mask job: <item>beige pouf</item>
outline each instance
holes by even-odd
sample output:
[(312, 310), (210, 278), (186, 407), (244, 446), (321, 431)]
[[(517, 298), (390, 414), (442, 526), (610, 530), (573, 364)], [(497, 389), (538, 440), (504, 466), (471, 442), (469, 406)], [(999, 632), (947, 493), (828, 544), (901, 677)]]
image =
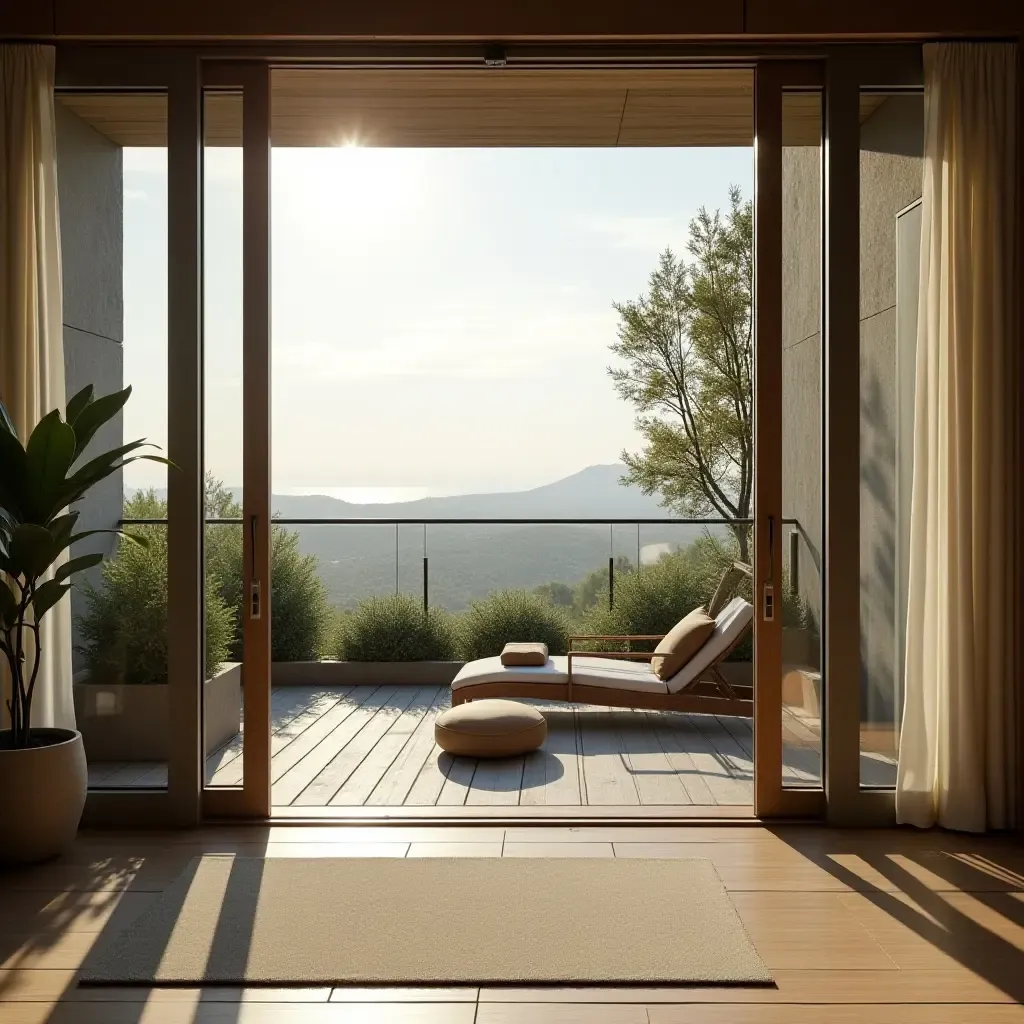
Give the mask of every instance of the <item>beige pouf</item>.
[(533, 751), (540, 747), (546, 738), (547, 726), (545, 718), (536, 708), (513, 701), (496, 699), (482, 699), (455, 706), (437, 717), (434, 728), (435, 740), (442, 749), (454, 755), (488, 758), (509, 757)]

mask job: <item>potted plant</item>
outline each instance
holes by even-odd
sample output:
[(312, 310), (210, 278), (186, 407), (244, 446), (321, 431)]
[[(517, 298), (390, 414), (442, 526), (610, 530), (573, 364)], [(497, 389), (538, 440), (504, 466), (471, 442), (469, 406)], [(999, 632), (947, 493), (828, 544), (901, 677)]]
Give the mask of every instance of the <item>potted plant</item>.
[(83, 460), (83, 453), (98, 430), (121, 410), (131, 393), (131, 387), (96, 399), (90, 385), (69, 400), (63, 419), (57, 409), (42, 417), (24, 446), (4, 406), (0, 403), (0, 592), (0, 647), (10, 676), (6, 710), (10, 725), (0, 733), (0, 861), (28, 863), (59, 854), (74, 838), (85, 802), (87, 774), (81, 735), (75, 730), (32, 727), (32, 713), (41, 664), (40, 622), (68, 592), (73, 574), (102, 562), (102, 554), (88, 554), (64, 560), (64, 553), (76, 542), (96, 533), (123, 533), (119, 530), (75, 531), (79, 513), (68, 508), (83, 498), (94, 484), (139, 458), (170, 464), (160, 456), (133, 453), (148, 445), (141, 439)]

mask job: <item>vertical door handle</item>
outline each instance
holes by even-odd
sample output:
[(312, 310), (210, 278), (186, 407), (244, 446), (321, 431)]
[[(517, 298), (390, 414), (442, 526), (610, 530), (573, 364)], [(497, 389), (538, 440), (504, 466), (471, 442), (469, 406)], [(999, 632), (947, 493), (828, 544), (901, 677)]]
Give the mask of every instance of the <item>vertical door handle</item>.
[(254, 514), (250, 516), (250, 534), (249, 538), (250, 546), (250, 563), (252, 575), (249, 587), (249, 619), (260, 619), (262, 610), (261, 587), (261, 582), (256, 576), (256, 547), (258, 516)]
[(775, 528), (775, 520), (773, 515), (768, 515), (767, 520), (768, 546), (769, 556), (769, 573), (763, 585), (762, 606), (764, 621), (773, 621), (775, 612), (774, 587)]

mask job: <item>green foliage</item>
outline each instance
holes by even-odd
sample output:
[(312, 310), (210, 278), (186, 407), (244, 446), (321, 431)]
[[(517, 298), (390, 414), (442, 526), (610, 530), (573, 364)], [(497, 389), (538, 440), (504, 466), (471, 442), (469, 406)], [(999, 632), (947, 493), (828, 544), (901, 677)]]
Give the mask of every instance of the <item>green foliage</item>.
[[(168, 662), (167, 537), (166, 526), (135, 526), (134, 530), (145, 539), (145, 546), (122, 541), (115, 556), (103, 566), (103, 585), (99, 590), (87, 584), (83, 587), (87, 610), (78, 622), (92, 682), (141, 684), (166, 683)], [(212, 580), (207, 581), (205, 598), (205, 664), (206, 678), (210, 678), (228, 657), (236, 626), (235, 612), (223, 602)], [(136, 494), (125, 506), (125, 518), (165, 518), (167, 505), (152, 490)]]
[(457, 634), (453, 617), (439, 608), (425, 614), (421, 603), (406, 593), (365, 599), (355, 610), (340, 614), (334, 654), (339, 660), (375, 662), (437, 660), (444, 661), (457, 659)]
[[(623, 364), (608, 371), (620, 396), (635, 406), (637, 428), (646, 443), (641, 453), (621, 455), (629, 471), (625, 479), (651, 494), (659, 491), (666, 507), (683, 516), (750, 518), (753, 479), (752, 358), (753, 217), (751, 204), (742, 200), (739, 189), (733, 186), (725, 218), (702, 207), (690, 224), (687, 249), (693, 261), (688, 264), (666, 248), (650, 278), (647, 295), (614, 306), (620, 318), (617, 341), (610, 348)], [(734, 531), (743, 561), (748, 561), (749, 527), (737, 526)]]
[(95, 399), (91, 385), (70, 398), (63, 418), (58, 410), (52, 410), (38, 422), (24, 446), (6, 409), (0, 404), (0, 627), (0, 649), (8, 662), (12, 683), (8, 709), (11, 721), (11, 744), (23, 748), (31, 742), (31, 712), (42, 654), (39, 625), (45, 614), (69, 592), (72, 574), (100, 563), (103, 555), (89, 554), (66, 560), (63, 555), (72, 544), (98, 532), (119, 533), (115, 530), (75, 531), (79, 512), (64, 510), (84, 497), (92, 486), (139, 458), (167, 463), (162, 457), (136, 453), (148, 444), (140, 439), (82, 461), (85, 450), (99, 429), (121, 410), (131, 394), (130, 388)]
[[(706, 549), (699, 543), (664, 557), (659, 560), (617, 580), (614, 608), (598, 607), (586, 618), (584, 633), (612, 635), (665, 634), (685, 615), (698, 606), (708, 604), (721, 574), (720, 564), (714, 552)], [(652, 649), (654, 644), (634, 644), (634, 649)], [(598, 646), (615, 647), (613, 643)]]
[[(705, 537), (616, 582), (614, 609), (599, 608), (586, 618), (582, 633), (612, 635), (663, 635), (694, 608), (708, 605), (725, 571), (737, 560), (738, 552), (735, 542), (724, 543), (712, 537)], [(784, 627), (807, 628), (808, 618), (802, 600), (791, 593), (785, 573), (782, 588), (782, 621)], [(730, 656), (730, 660), (749, 661), (753, 658), (752, 631), (748, 633)], [(747, 578), (737, 587), (734, 595), (752, 601), (751, 581)], [(653, 649), (654, 643), (633, 643), (633, 650)], [(613, 643), (594, 644), (595, 649), (614, 649), (617, 645)]]
[[(319, 575), (317, 558), (300, 552), (298, 534), (281, 526), (271, 526), (271, 659), (278, 662), (318, 660), (329, 641), (331, 614), (326, 588)], [(237, 623), (243, 620), (245, 596), (242, 592), (243, 572), (243, 531), (240, 525), (209, 525), (206, 530), (205, 552), (207, 579), (214, 581), (223, 602), (234, 611)], [(211, 518), (237, 518), (241, 516), (241, 507), (221, 482), (208, 475), (206, 482), (206, 515)], [(241, 660), (241, 629), (231, 644), (230, 660)]]
[(574, 587), (561, 582), (550, 582), (534, 588), (532, 593), (544, 600), (556, 606), (571, 609), (574, 604)]
[(459, 621), (462, 658), (467, 661), (499, 654), (507, 642), (541, 642), (547, 644), (550, 654), (566, 654), (570, 629), (569, 621), (564, 611), (535, 594), (520, 590), (502, 590), (492, 594), (482, 601), (474, 603)]
[[(606, 567), (592, 571), (576, 584), (573, 590), (572, 613), (575, 619), (584, 618), (599, 607), (607, 607), (609, 594), (608, 573)], [(620, 555), (615, 559), (614, 568), (617, 590), (620, 576), (633, 572), (634, 567), (626, 556)]]

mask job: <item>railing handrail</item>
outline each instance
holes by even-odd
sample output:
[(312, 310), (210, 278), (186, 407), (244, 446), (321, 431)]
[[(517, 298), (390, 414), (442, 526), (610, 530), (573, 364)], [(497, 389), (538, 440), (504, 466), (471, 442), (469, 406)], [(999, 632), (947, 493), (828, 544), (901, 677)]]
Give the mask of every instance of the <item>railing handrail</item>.
[[(271, 520), (274, 525), (292, 526), (297, 525), (547, 525), (725, 525), (753, 525), (753, 518), (608, 518), (392, 518), (370, 517), (292, 518), (276, 517)], [(157, 518), (124, 518), (119, 520), (119, 525), (167, 525), (167, 517)], [(208, 518), (204, 522), (208, 525), (243, 525), (244, 521), (242, 517)], [(799, 521), (795, 519), (782, 519), (783, 524), (794, 525)]]
[[(755, 520), (748, 517), (730, 519), (719, 517), (575, 518), (487, 518), (465, 517), (420, 518), (402, 517), (391, 518), (367, 517), (294, 518), (274, 517), (271, 524), (283, 526), (343, 526), (362, 525), (395, 527), (395, 548), (396, 594), (399, 589), (399, 526), (406, 525), (423, 527), (423, 601), (425, 614), (429, 606), (427, 538), (427, 527), (432, 525), (589, 525), (609, 527), (609, 539), (611, 544), (611, 526), (635, 526), (637, 533), (637, 563), (640, 564), (640, 526), (655, 526), (701, 525), (706, 526), (752, 526)], [(790, 588), (796, 594), (799, 587), (798, 546), (790, 544)], [(157, 518), (123, 518), (118, 521), (119, 526), (159, 526), (168, 524), (167, 517)], [(609, 608), (614, 605), (615, 551), (608, 558), (608, 588)], [(204, 525), (225, 525), (242, 526), (245, 521), (242, 517), (211, 517), (204, 520)], [(782, 524), (794, 526), (799, 530), (799, 519), (783, 517)]]

